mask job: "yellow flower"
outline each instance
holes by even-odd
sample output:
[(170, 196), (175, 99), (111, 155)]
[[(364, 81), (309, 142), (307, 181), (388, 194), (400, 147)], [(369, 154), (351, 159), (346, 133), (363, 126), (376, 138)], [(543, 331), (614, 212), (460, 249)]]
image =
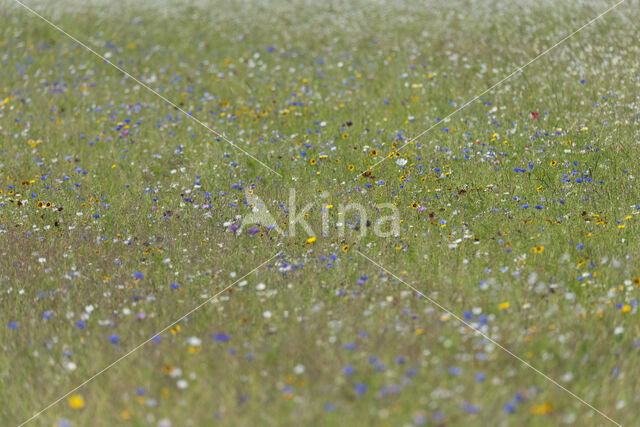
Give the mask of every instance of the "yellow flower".
[(349, 245), (344, 245), (342, 248), (342, 252), (346, 252), (345, 253), (349, 250)]
[(355, 167), (354, 166), (353, 164), (349, 164), (348, 166), (348, 170), (351, 171), (353, 171)]
[(73, 409), (81, 409), (85, 406), (85, 402), (83, 397), (80, 395), (71, 395), (68, 400), (69, 406)]
[(548, 414), (552, 412), (552, 407), (550, 403), (546, 403), (539, 405), (535, 405), (531, 408), (531, 412), (532, 414), (543, 415)]
[(318, 162), (317, 161), (315, 158), (311, 158), (310, 160), (310, 164), (313, 165), (314, 165)]
[(502, 310), (506, 309), (510, 307), (510, 303), (507, 301), (498, 305), (498, 307), (501, 311)]
[(372, 157), (376, 157), (378, 153), (377, 154), (377, 150), (373, 149), (369, 152), (369, 155)]
[(309, 237), (306, 242), (308, 243), (306, 244), (310, 244), (316, 241), (316, 237), (314, 236), (310, 237)]
[(544, 250), (544, 246), (533, 247), (533, 252), (537, 254), (541, 254)]

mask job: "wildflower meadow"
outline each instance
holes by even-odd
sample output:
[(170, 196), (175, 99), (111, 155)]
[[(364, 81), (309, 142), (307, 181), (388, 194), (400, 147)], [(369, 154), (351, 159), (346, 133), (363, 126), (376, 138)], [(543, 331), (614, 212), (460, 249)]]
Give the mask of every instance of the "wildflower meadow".
[(640, 389), (640, 191), (636, 183), (640, 162), (640, 4), (638, 0), (535, 1), (295, 0), (139, 0), (0, 0), (0, 425), (87, 426), (460, 426), (639, 425)]

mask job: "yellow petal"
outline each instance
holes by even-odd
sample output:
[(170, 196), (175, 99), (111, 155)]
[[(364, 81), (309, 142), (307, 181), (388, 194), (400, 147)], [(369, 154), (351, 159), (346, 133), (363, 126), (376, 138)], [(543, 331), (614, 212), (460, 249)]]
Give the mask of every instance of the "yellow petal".
[(82, 409), (85, 405), (85, 403), (84, 398), (80, 395), (73, 395), (69, 397), (68, 402), (70, 407), (74, 409)]

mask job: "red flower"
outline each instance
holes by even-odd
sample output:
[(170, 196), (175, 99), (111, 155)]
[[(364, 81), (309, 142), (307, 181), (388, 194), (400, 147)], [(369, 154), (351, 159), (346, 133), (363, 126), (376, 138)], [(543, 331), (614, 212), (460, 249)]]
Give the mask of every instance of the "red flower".
[(537, 112), (533, 112), (531, 113), (532, 119), (538, 119), (539, 115), (539, 113)]

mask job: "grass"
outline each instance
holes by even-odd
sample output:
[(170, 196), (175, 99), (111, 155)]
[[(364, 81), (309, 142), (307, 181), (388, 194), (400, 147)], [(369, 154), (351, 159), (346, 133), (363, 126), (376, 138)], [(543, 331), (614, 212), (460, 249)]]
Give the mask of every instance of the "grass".
[[(637, 2), (628, 1), (416, 140), (416, 136), (609, 7), (614, 3), (505, 2), (306, 2), (117, 2), (26, 3), (68, 32), (281, 174), (272, 173), (12, 1), (3, 0), (0, 9), (0, 366), (1, 424), (18, 425), (63, 396), (31, 423), (46, 425), (258, 425), (469, 425), (603, 425), (609, 421), (457, 320), (454, 313), (619, 423), (633, 425), (638, 398), (638, 219), (640, 198), (634, 184), (639, 155)], [(318, 236), (311, 244), (301, 227), (285, 236), (261, 226), (257, 233), (231, 229), (251, 213), (244, 189), (253, 189), (285, 231), (290, 187), (297, 191), (297, 209), (312, 203), (307, 221)], [(400, 235), (381, 238), (354, 211), (340, 212), (347, 203), (361, 203), (372, 223), (387, 213), (376, 211), (381, 203), (395, 203), (400, 219)], [(68, 392), (176, 320), (176, 325), (67, 397)], [(329, 204), (330, 229), (322, 236), (322, 208)], [(410, 284), (451, 312), (445, 313), (402, 282)], [(360, 174), (388, 155), (392, 156), (364, 175)], [(395, 274), (383, 272), (360, 252)], [(186, 319), (183, 315), (210, 299)], [(336, 222), (347, 228), (341, 237)]]

